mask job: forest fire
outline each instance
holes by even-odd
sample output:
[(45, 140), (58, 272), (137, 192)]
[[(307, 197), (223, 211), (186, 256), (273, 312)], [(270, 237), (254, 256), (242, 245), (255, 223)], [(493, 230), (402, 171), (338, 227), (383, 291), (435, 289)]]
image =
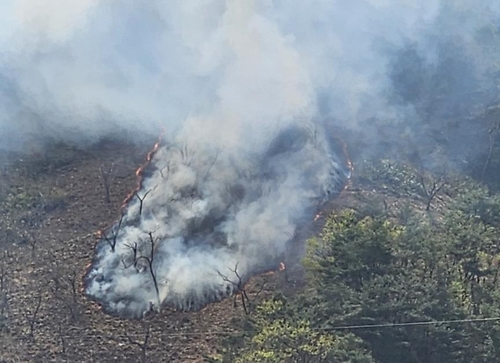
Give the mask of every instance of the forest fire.
[(137, 185), (127, 196), (123, 201), (121, 209), (124, 209), (130, 201), (136, 194), (140, 190), (142, 185), (143, 175), (145, 170), (150, 164), (155, 154), (158, 150), (161, 145), (160, 139), (161, 141), (161, 133), (158, 141), (154, 144), (153, 148), (147, 153), (145, 161), (143, 165), (139, 166), (136, 170), (135, 175), (137, 179)]
[[(87, 295), (101, 304), (106, 311), (125, 316), (140, 316), (146, 311), (169, 305), (185, 310), (197, 310), (208, 304), (239, 292), (251, 276), (270, 270), (284, 271), (286, 265), (274, 257), (283, 253), (301, 225), (312, 218), (315, 209), (341, 191), (350, 172), (336, 156), (327, 140), (319, 143), (317, 134), (310, 133), (308, 129), (298, 126), (281, 131), (272, 139), (266, 151), (256, 160), (240, 160), (236, 165), (233, 156), (217, 151), (195, 150), (184, 144), (171, 142), (168, 147), (161, 147), (159, 141), (148, 154), (144, 165), (137, 170), (138, 186), (126, 199), (123, 205), (120, 219), (110, 228), (100, 233), (94, 260), (85, 277)], [(245, 165), (245, 169), (234, 166)], [(261, 252), (269, 249), (269, 254)]]
[(315, 217), (314, 216), (314, 221), (316, 221), (320, 219), (323, 215), (324, 212), (322, 211), (318, 213), (317, 213)]

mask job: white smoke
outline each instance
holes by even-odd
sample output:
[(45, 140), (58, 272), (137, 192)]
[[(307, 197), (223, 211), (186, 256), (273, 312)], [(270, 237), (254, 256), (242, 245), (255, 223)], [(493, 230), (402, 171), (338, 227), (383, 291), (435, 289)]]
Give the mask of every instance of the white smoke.
[(324, 134), (295, 125), (280, 134), (268, 145), (266, 153), (231, 154), (224, 148), (213, 148), (208, 143), (190, 144), (189, 140), (160, 148), (154, 158), (150, 174), (124, 212), (123, 218), (99, 244), (95, 261), (86, 279), (88, 294), (103, 304), (109, 311), (128, 316), (136, 316), (148, 310), (153, 303), (155, 307), (166, 304), (185, 309), (197, 309), (211, 302), (220, 300), (241, 287), (253, 273), (276, 267), (299, 225), (311, 217), (316, 207), (338, 189), (345, 177), (342, 173), (342, 167), (335, 162)]
[[(209, 50), (201, 59), (212, 67), (224, 64), (225, 70), (218, 87), (216, 100), (205, 113), (188, 117), (171, 145), (161, 148), (155, 156), (152, 175), (147, 177), (137, 196), (127, 208), (121, 225), (110, 232), (117, 242), (114, 252), (108, 240), (100, 243), (95, 264), (87, 277), (87, 293), (101, 302), (111, 311), (127, 315), (137, 315), (147, 310), (151, 304), (168, 304), (187, 309), (196, 309), (230, 294), (253, 273), (276, 266), (295, 233), (296, 226), (311, 214), (316, 205), (339, 187), (342, 180), (341, 167), (336, 163), (326, 135), (319, 127), (308, 121), (312, 114), (314, 103), (311, 84), (297, 53), (273, 24), (256, 12), (252, 3), (229, 3), (216, 30), (205, 44)], [(199, 48), (198, 39), (188, 32), (188, 43)], [(151, 262), (152, 241), (156, 246)], [(184, 36), (181, 18), (180, 35)], [(222, 49), (226, 54), (221, 59)]]
[[(106, 236), (117, 241), (115, 252), (105, 240), (97, 248), (95, 264), (87, 277), (88, 293), (116, 313), (138, 315), (149, 308), (149, 302), (194, 308), (227, 295), (236, 287), (218, 274), (234, 279), (236, 264), (243, 279), (275, 262), (303, 220), (313, 211), (315, 205), (338, 187), (344, 175), (329, 144), (340, 126), (363, 135), (371, 146), (402, 140), (405, 148), (415, 145), (432, 149), (432, 135), (438, 135), (449, 118), (461, 126), (447, 138), (455, 155), (467, 153), (462, 146), (475, 140), (466, 116), (471, 100), (491, 100), (499, 94), (493, 76), (500, 51), (477, 34), (482, 28), (498, 27), (500, 9), (496, 1), (445, 0), (402, 1), (380, 0), (313, 0), (309, 1), (257, 0), (228, 1), (220, 0), (183, 1), (179, 0), (82, 0), (75, 3), (61, 0), (5, 0), (0, 3), (0, 149), (22, 149), (25, 144), (47, 137), (86, 142), (125, 131), (130, 135), (157, 135), (164, 129), (165, 145), (157, 152), (138, 196), (146, 196), (140, 213), (140, 200), (135, 196), (126, 210), (119, 229), (117, 224)], [(147, 262), (150, 233), (157, 248), (154, 266), (159, 288), (158, 300)], [(140, 262), (133, 259), (134, 247)], [(446, 111), (461, 109), (450, 116)]]
[[(19, 145), (43, 135), (75, 140), (94, 139), (124, 129), (133, 132), (156, 134), (162, 125), (172, 138), (184, 127), (186, 119), (212, 117), (206, 122), (205, 130), (223, 124), (231, 143), (237, 143), (230, 133), (236, 132), (248, 136), (266, 134), (269, 120), (278, 115), (282, 118), (317, 115), (317, 96), (327, 94), (328, 103), (336, 118), (353, 125), (363, 118), (389, 113), (382, 93), (387, 85), (387, 59), (378, 48), (380, 39), (399, 46), (408, 38), (415, 38), (423, 24), (436, 17), (439, 0), (427, 0), (415, 5), (411, 2), (345, 1), (317, 0), (306, 3), (295, 1), (248, 0), (235, 2), (221, 0), (191, 1), (160, 0), (150, 1), (130, 0), (123, 1), (83, 0), (73, 4), (63, 0), (21, 1), (5, 0), (0, 6), (3, 21), (0, 25), (0, 74), (3, 86), (0, 90), (0, 103), (6, 110), (0, 118), (0, 148), (14, 148), (12, 140)], [(233, 115), (249, 120), (242, 129), (233, 125)]]

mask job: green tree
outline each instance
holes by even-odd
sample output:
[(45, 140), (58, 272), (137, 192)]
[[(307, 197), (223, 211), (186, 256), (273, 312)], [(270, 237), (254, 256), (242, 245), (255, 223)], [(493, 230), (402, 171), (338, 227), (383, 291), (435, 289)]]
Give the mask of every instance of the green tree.
[(256, 332), (240, 357), (234, 361), (238, 363), (250, 363), (261, 362), (269, 363), (306, 362), (310, 363), (321, 362), (356, 363), (370, 363), (374, 361), (364, 347), (360, 339), (351, 334), (333, 334), (315, 329), (307, 318), (307, 314), (301, 314), (283, 298), (279, 297), (265, 302), (258, 307), (255, 315), (252, 319)]
[[(317, 302), (313, 324), (317, 326), (361, 325), (429, 321), (437, 321), (498, 316), (498, 282), (499, 253), (497, 240), (496, 211), (500, 204), (497, 198), (475, 193), (461, 197), (439, 225), (429, 224), (421, 217), (414, 216), (404, 227), (381, 217), (361, 217), (350, 211), (333, 214), (328, 220), (320, 237), (310, 241), (308, 255), (305, 262), (309, 275), (309, 281), (315, 292)], [(498, 341), (498, 326), (492, 323), (479, 325), (465, 324), (443, 324), (421, 326), (372, 328), (353, 330), (354, 334), (369, 344), (371, 352), (377, 361), (418, 363), (423, 362), (493, 362), (500, 358), (493, 342)]]

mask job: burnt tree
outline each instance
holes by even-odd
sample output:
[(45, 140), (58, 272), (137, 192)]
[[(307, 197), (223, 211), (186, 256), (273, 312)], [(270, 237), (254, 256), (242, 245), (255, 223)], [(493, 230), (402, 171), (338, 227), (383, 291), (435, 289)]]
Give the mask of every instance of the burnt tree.
[(167, 180), (169, 176), (170, 172), (170, 162), (167, 162), (167, 163), (164, 167), (159, 170), (160, 176), (161, 174), (162, 179)]
[[(0, 330), (9, 325), (7, 321), (8, 317), (8, 303), (9, 299), (8, 284), (7, 270), (3, 262), (0, 264)], [(4, 255), (4, 261), (5, 259), (5, 253)]]
[(135, 345), (139, 347), (141, 351), (141, 357), (140, 362), (142, 363), (146, 363), (147, 361), (147, 352), (151, 334), (150, 325), (146, 323), (144, 324), (143, 325), (143, 337), (142, 341), (139, 341), (132, 338), (129, 334), (127, 330), (125, 330), (125, 334), (131, 344)]
[(137, 192), (134, 194), (137, 199), (138, 199), (140, 204), (139, 209), (139, 215), (142, 215), (144, 201), (148, 195), (150, 193), (156, 189), (158, 185), (156, 185), (153, 189), (149, 189), (141, 198), (138, 194), (138, 192)]
[(66, 276), (62, 277), (61, 273), (55, 274), (52, 280), (51, 292), (55, 300), (59, 301), (63, 307), (67, 309), (71, 317), (71, 321), (76, 322), (80, 315), (80, 309), (78, 299), (78, 277), (77, 273), (74, 269), (71, 273)]
[(124, 215), (123, 213), (122, 213), (119, 221), (115, 229), (114, 225), (111, 229), (112, 235), (113, 236), (109, 237), (108, 234), (104, 233), (102, 235), (105, 241), (110, 245), (112, 252), (115, 252), (116, 242), (117, 244), (117, 238), (123, 221)]
[(218, 274), (224, 282), (227, 282), (233, 285), (235, 289), (234, 299), (233, 302), (233, 306), (236, 307), (237, 305), (236, 301), (238, 296), (240, 296), (243, 308), (246, 314), (249, 314), (249, 310), (250, 300), (246, 292), (243, 279), (241, 275), (240, 275), (238, 271), (238, 267), (239, 263), (236, 263), (234, 269), (230, 268), (229, 269), (234, 275), (235, 279), (231, 279), (226, 276), (219, 271), (217, 271)]
[(109, 168), (106, 169), (102, 166), (100, 167), (101, 179), (104, 191), (104, 194), (105, 202), (109, 204), (111, 203), (110, 196), (110, 180), (111, 182), (114, 167), (114, 163), (112, 163)]
[(28, 313), (26, 313), (26, 320), (28, 321), (29, 329), (29, 335), (33, 342), (35, 342), (35, 328), (38, 321), (39, 316), (38, 315), (40, 308), (41, 308), (42, 298), (41, 292), (39, 292), (36, 298), (35, 305), (35, 306), (32, 312)]
[(446, 184), (444, 176), (441, 176), (437, 179), (433, 179), (428, 183), (426, 183), (425, 176), (420, 173), (419, 180), (421, 186), (422, 192), (426, 200), (426, 206), (425, 210), (428, 211), (430, 210), (432, 202), (436, 196)]
[[(155, 269), (154, 265), (155, 259), (155, 251), (157, 247), (158, 238), (153, 238), (153, 232), (148, 232), (148, 239), (149, 247), (147, 250), (147, 256), (141, 252), (142, 248), (135, 242), (132, 244), (126, 244), (125, 246), (131, 250), (131, 258), (129, 259), (130, 263), (124, 259), (121, 260), (124, 269), (127, 269), (133, 266), (138, 273), (148, 270), (150, 274), (153, 283), (157, 298), (158, 308), (160, 303), (159, 292), (159, 287)], [(144, 261), (145, 266), (141, 266), (140, 261)]]

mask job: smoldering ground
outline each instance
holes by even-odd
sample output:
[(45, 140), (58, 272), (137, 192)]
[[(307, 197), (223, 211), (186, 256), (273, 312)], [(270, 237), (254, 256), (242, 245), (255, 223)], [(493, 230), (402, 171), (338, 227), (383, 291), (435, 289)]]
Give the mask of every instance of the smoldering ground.
[(286, 130), (273, 140), (264, 154), (258, 153), (237, 158), (221, 149), (207, 149), (173, 144), (159, 149), (154, 159), (151, 173), (125, 210), (122, 218), (98, 245), (96, 259), (86, 278), (88, 294), (99, 301), (110, 311), (129, 316), (136, 316), (148, 310), (152, 303), (156, 307), (166, 304), (188, 310), (201, 308), (208, 303), (220, 300), (241, 288), (252, 274), (275, 268), (283, 258), (289, 243), (293, 238), (297, 227), (311, 218), (324, 201), (339, 191), (347, 171), (335, 158), (322, 134), (296, 126)]
[[(338, 1), (316, 0), (307, 2), (271, 0), (225, 1), (115, 1), (87, 0), (72, 4), (62, 0), (28, 1), (3, 1), (0, 8), (3, 20), (0, 26), (0, 149), (20, 149), (46, 138), (88, 143), (118, 133), (156, 137), (163, 129), (166, 141), (153, 160), (151, 172), (137, 196), (145, 197), (141, 211), (139, 198), (132, 199), (117, 233), (115, 252), (105, 240), (97, 248), (94, 268), (88, 277), (88, 293), (117, 311), (141, 313), (150, 303), (167, 302), (184, 307), (197, 306), (231, 292), (232, 286), (217, 273), (237, 266), (244, 276), (271, 262), (284, 248), (296, 229), (320, 201), (338, 187), (343, 171), (331, 146), (333, 136), (346, 135), (353, 153), (360, 157), (382, 153), (417, 156), (426, 167), (433, 167), (438, 156), (459, 167), (485, 147), (484, 139), (489, 127), (481, 112), (498, 99), (499, 5), (493, 1)], [(147, 268), (151, 232), (157, 248), (154, 267), (158, 277), (158, 294)], [(135, 243), (140, 262), (133, 258)]]

